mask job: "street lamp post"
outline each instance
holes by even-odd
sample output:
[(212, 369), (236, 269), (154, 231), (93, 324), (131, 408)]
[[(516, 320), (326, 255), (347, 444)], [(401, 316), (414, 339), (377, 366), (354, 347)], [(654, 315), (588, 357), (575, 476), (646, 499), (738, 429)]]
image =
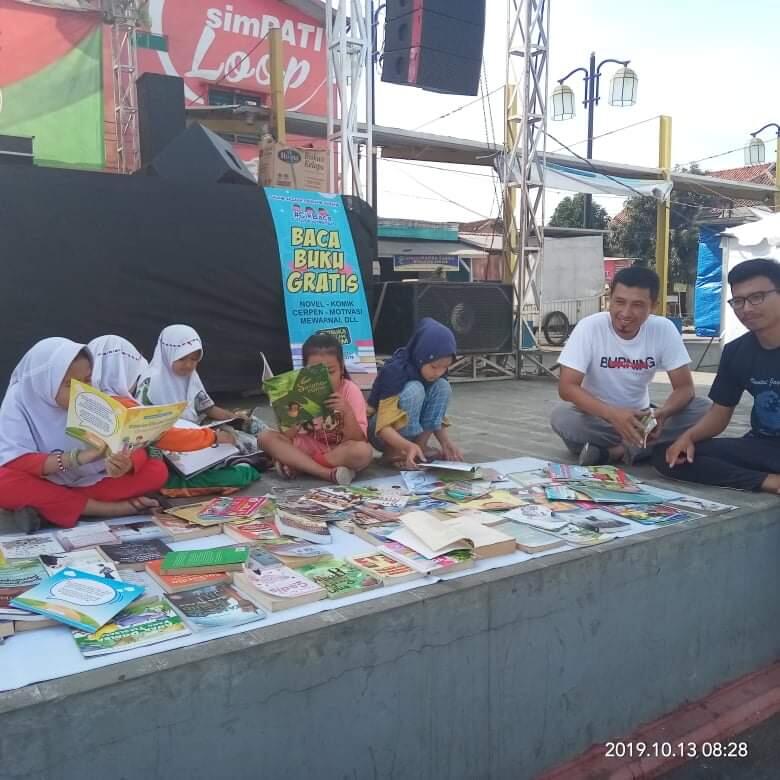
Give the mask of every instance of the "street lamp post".
[[(583, 104), (588, 110), (587, 158), (592, 159), (593, 141), (594, 109), (600, 100), (600, 84), (601, 70), (604, 65), (613, 63), (622, 66), (614, 75), (610, 86), (609, 105), (623, 107), (635, 105), (638, 80), (635, 72), (628, 68), (630, 60), (605, 59), (597, 65), (595, 52), (590, 55), (589, 68), (578, 67), (559, 80), (552, 96), (554, 120), (568, 119), (574, 117), (574, 91), (569, 87), (565, 86), (565, 82), (576, 73), (580, 72), (584, 73), (585, 93)], [(584, 194), (584, 227), (589, 228), (592, 222), (592, 195)]]
[(756, 165), (765, 162), (766, 157), (765, 144), (758, 136), (768, 128), (775, 128), (777, 141), (776, 149), (775, 185), (776, 189), (774, 200), (775, 212), (780, 211), (780, 124), (776, 123), (768, 123), (758, 130), (750, 134), (751, 138), (745, 150), (745, 161), (747, 165)]

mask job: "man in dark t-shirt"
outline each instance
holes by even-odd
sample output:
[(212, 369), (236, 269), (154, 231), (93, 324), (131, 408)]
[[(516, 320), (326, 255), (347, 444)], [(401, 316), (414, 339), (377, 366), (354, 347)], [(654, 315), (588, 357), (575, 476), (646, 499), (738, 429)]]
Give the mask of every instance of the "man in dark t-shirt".
[[(727, 277), (732, 293), (729, 303), (748, 332), (726, 345), (709, 395), (714, 404), (699, 422), (676, 440), (668, 449), (657, 447), (653, 456), (654, 466), (664, 475), (681, 480), (754, 491), (780, 493), (780, 263), (771, 259), (755, 259), (742, 262), (733, 268)], [(716, 438), (728, 425), (745, 390), (752, 396), (751, 431), (742, 438)]]

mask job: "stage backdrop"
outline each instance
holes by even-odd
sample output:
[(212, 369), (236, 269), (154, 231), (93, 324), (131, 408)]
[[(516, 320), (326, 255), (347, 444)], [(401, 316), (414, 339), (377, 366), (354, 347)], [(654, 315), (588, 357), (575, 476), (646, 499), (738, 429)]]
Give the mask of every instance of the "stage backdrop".
[(37, 164), (102, 167), (104, 160), (101, 56), (102, 30), (100, 14), (67, 12), (0, 0), (0, 134), (34, 136), (34, 151)]
[[(197, 186), (150, 177), (0, 165), (0, 228), (4, 280), (0, 310), (0, 394), (4, 392), (11, 371), (22, 354), (39, 338), (60, 334), (82, 342), (106, 333), (125, 335), (150, 358), (161, 328), (180, 321), (196, 328), (204, 339), (205, 355), (201, 372), (209, 391), (236, 392), (260, 387), (260, 351), (266, 354), (277, 372), (291, 367), (278, 248), (269, 206), (262, 190), (251, 186), (218, 184)], [(376, 237), (370, 211), (362, 202), (344, 198), (364, 280), (370, 280)]]
[(271, 209), (279, 250), (284, 298), (293, 364), (295, 368), (302, 366), (302, 345), (310, 335), (327, 331), (339, 339), (343, 347), (346, 367), (355, 382), (363, 388), (370, 388), (376, 375), (376, 366), (371, 322), (363, 280), (344, 204), (338, 195), (279, 188), (266, 188), (265, 193)]

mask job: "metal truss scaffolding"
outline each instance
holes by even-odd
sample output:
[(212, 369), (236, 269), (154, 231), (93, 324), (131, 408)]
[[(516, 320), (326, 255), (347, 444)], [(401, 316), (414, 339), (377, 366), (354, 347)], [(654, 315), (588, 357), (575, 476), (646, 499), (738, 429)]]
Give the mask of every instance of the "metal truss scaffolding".
[(106, 0), (106, 17), (112, 26), (111, 48), (116, 139), (117, 168), (120, 173), (132, 173), (140, 167), (140, 148), (138, 122), (138, 110), (136, 86), (137, 66), (136, 31), (138, 26), (139, 10), (137, 0)]
[[(372, 196), (372, 174), (373, 136), (371, 118), (372, 83), (369, 75), (372, 64), (372, 0), (339, 0), (338, 8), (334, 9), (334, 0), (326, 0), (326, 35), (328, 58), (328, 110), (327, 133), (329, 151), (330, 191), (359, 196), (370, 203)], [(364, 145), (364, 165), (360, 165), (359, 146)]]
[[(544, 221), (544, 168), (546, 144), (546, 115), (549, 43), (549, 0), (508, 0), (508, 39), (506, 73), (506, 109), (505, 152), (503, 156), (501, 176), (504, 193), (504, 235), (506, 277), (511, 278), (515, 292), (515, 308), (516, 370), (519, 377), (524, 371), (525, 365), (529, 361), (537, 373), (545, 372), (535, 334), (525, 323), (526, 314), (541, 312), (541, 268), (543, 255)], [(531, 172), (535, 169), (535, 175), (531, 184)]]

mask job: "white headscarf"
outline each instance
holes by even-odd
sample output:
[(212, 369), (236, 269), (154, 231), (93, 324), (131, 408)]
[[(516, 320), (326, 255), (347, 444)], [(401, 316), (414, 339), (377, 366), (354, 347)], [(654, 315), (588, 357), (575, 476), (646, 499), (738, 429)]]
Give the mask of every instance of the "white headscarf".
[(122, 337), (114, 335), (105, 335), (92, 340), (88, 345), (93, 358), (92, 377), (92, 385), (103, 392), (113, 396), (124, 398), (132, 397), (132, 390), (148, 367), (148, 362), (130, 342)]
[(186, 401), (188, 405), (180, 418), (197, 424), (201, 412), (214, 405), (196, 371), (185, 377), (175, 374), (172, 367), (175, 361), (197, 351), (203, 352), (202, 342), (196, 331), (188, 325), (177, 324), (166, 327), (160, 334), (150, 366), (142, 376), (136, 392), (136, 398), (145, 405), (155, 405), (175, 403)]
[[(27, 352), (12, 374), (11, 381), (0, 409), (0, 465), (4, 465), (26, 454), (86, 449), (87, 445), (68, 436), (65, 431), (67, 412), (56, 404), (55, 397), (71, 364), (85, 347), (68, 339), (55, 337), (41, 340)], [(100, 460), (77, 469), (69, 469), (65, 472), (48, 475), (47, 479), (58, 484), (72, 486), (85, 486), (95, 484), (105, 477), (104, 461)]]

